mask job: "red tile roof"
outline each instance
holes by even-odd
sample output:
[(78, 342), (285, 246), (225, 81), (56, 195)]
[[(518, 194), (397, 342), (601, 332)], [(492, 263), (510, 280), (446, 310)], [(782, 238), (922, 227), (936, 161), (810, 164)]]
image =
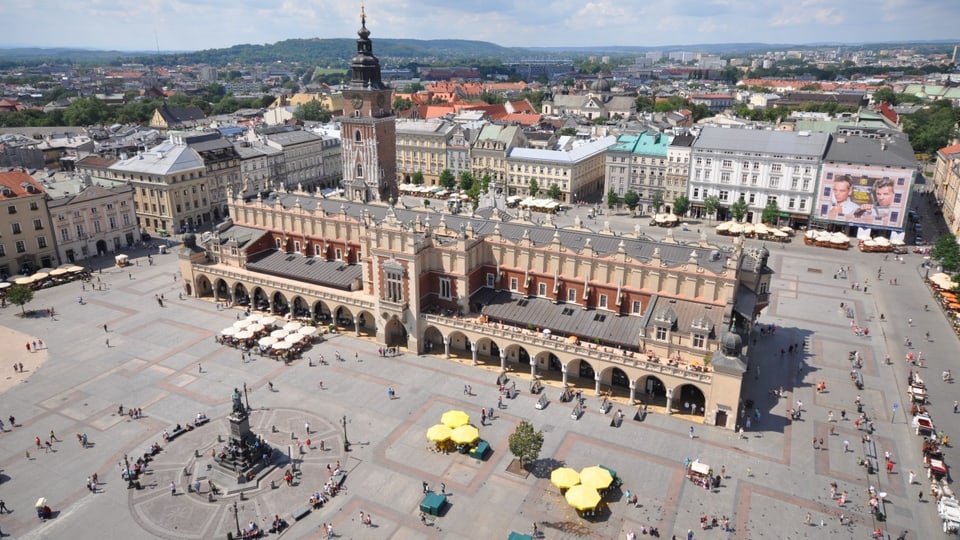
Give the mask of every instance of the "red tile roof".
[[(44, 192), (42, 186), (28, 174), (25, 172), (16, 170), (7, 172), (0, 173), (0, 187), (7, 188), (13, 191), (16, 197), (39, 194)], [(35, 193), (29, 193), (23, 184), (31, 185), (36, 189)]]

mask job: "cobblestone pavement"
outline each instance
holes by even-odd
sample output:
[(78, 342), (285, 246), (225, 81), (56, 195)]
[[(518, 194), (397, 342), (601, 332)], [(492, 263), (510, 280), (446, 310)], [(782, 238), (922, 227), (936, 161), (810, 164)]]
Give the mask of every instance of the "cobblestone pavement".
[[(940, 367), (956, 357), (956, 342), (941, 312), (921, 308), (934, 303), (922, 282), (921, 258), (911, 254), (903, 264), (860, 252), (835, 252), (794, 243), (773, 251), (771, 262), (777, 272), (771, 306), (760, 321), (779, 328), (773, 336), (760, 337), (751, 349), (756, 369), (747, 374), (747, 397), (754, 400), (761, 416), (741, 440), (733, 433), (655, 412), (641, 422), (628, 419), (615, 429), (590, 395), (583, 419), (572, 421), (554, 386), (546, 389), (551, 405), (538, 411), (529, 392), (509, 401), (480, 433), (494, 450), (485, 461), (430, 452), (424, 432), (450, 407), (473, 413), (496, 404), (495, 367), (407, 353), (395, 358), (378, 358), (375, 342), (335, 335), (307, 355), (332, 359), (338, 349), (348, 361), (310, 368), (304, 360), (288, 366), (262, 358), (243, 363), (239, 352), (214, 343), (214, 332), (236, 320), (235, 310), (218, 311), (210, 302), (177, 298), (175, 255), (154, 256), (157, 265), (132, 267), (133, 276), (107, 266), (99, 276), (106, 290), (84, 293), (85, 305), (78, 304), (79, 283), (40, 291), (29, 307), (56, 307), (56, 320), (17, 317), (15, 306), (0, 310), (0, 325), (45, 339), (50, 360), (0, 397), (0, 416), (16, 415), (18, 425), (0, 434), (0, 496), (13, 513), (0, 515), (3, 532), (16, 538), (219, 538), (252, 520), (266, 527), (276, 513), (288, 519), (326, 479), (326, 467), (339, 461), (348, 473), (345, 492), (291, 526), (282, 536), (317, 539), (320, 524), (331, 522), (341, 538), (505, 538), (511, 530), (529, 532), (535, 520), (547, 538), (623, 538), (627, 531), (654, 525), (665, 539), (694, 529), (696, 538), (867, 538), (875, 527), (916, 540), (941, 534), (932, 503), (916, 501), (922, 485), (907, 486), (907, 470), (922, 472), (919, 442), (902, 413), (906, 372), (902, 339), (908, 334), (920, 348), (922, 330), (930, 329), (935, 341), (922, 343), (937, 423), (952, 431), (950, 386), (939, 382)], [(205, 485), (198, 494), (184, 492), (220, 435), (226, 435), (231, 391), (247, 384), (253, 429), (302, 466), (294, 486), (280, 485), (285, 462), (242, 499), (236, 494), (208, 500)], [(609, 509), (594, 521), (584, 521), (572, 512), (549, 481), (548, 469), (558, 462), (578, 468), (600, 463), (615, 469), (639, 499), (639, 507), (626, 505), (622, 492), (611, 495)], [(855, 390), (849, 379), (848, 350), (863, 351), (866, 388), (860, 394), (878, 429), (874, 437), (879, 452), (892, 451), (896, 474), (870, 474), (856, 462), (865, 452), (853, 421), (839, 421), (839, 410), (854, 411)], [(164, 446), (138, 490), (128, 490), (117, 469), (125, 455), (137, 455), (175, 424), (190, 421), (201, 410), (213, 420)], [(506, 471), (512, 459), (506, 440), (521, 418), (546, 432), (540, 468), (525, 478)], [(704, 490), (685, 479), (684, 459), (697, 459), (727, 472), (719, 489)], [(424, 480), (436, 491), (445, 482), (450, 505), (442, 516), (422, 524), (417, 513)], [(876, 523), (865, 506), (868, 485), (887, 493), (887, 522)], [(733, 533), (699, 530), (702, 515), (730, 518)], [(39, 496), (47, 498), (55, 516), (45, 523), (37, 519), (32, 507)], [(852, 306), (856, 322), (871, 329), (869, 337), (856, 337), (840, 301)], [(36, 449), (34, 437), (46, 438), (53, 429), (60, 439), (49, 453)], [(830, 481), (849, 493), (843, 509), (829, 496)], [(119, 405), (144, 409), (142, 420), (116, 414)], [(84, 488), (85, 478), (96, 471), (102, 481), (95, 495)], [(804, 401), (803, 419), (789, 422), (785, 410)], [(314, 430), (309, 448), (298, 450), (307, 421)], [(869, 294), (850, 290), (850, 282), (872, 280)], [(846, 280), (832, 278), (840, 263), (852, 265)], [(359, 524), (359, 511), (373, 515), (372, 529)], [(767, 390), (783, 385), (787, 399), (771, 398)], [(780, 355), (780, 349), (800, 342), (802, 353)], [(86, 433), (91, 444), (82, 449), (74, 435)], [(343, 452), (344, 421), (352, 451)], [(513, 374), (525, 389), (525, 368)], [(472, 384), (474, 396), (462, 395), (463, 384)], [(167, 301), (162, 309), (153, 298), (162, 293)], [(825, 439), (820, 449), (810, 445), (813, 437)], [(628, 215), (617, 227), (632, 230)], [(169, 482), (177, 483), (179, 495), (170, 495)], [(888, 353), (898, 362), (888, 366), (882, 361)], [(814, 391), (821, 380), (827, 392)], [(884, 285), (895, 277), (901, 285)], [(915, 329), (905, 323), (911, 313)]]

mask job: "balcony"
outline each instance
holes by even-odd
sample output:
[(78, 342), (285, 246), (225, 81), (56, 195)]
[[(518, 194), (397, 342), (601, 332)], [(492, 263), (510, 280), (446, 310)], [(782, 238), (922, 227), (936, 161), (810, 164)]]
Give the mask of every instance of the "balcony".
[(422, 313), (419, 318), (442, 327), (473, 332), (515, 343), (521, 343), (556, 352), (563, 352), (589, 359), (602, 361), (616, 365), (639, 368), (654, 373), (659, 373), (706, 384), (712, 384), (712, 371), (695, 371), (691, 365), (672, 365), (649, 359), (643, 354), (630, 351), (620, 351), (614, 348), (584, 342), (572, 343), (563, 337), (544, 334), (510, 325), (483, 323), (480, 318), (454, 318)]

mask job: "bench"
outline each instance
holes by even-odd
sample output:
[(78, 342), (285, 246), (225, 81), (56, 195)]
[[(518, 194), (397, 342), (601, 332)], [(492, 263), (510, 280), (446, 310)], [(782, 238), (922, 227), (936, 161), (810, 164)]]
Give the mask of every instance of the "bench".
[(332, 480), (335, 487), (341, 488), (345, 480), (346, 475), (346, 471), (341, 471), (331, 477)]
[(199, 427), (209, 422), (209, 417), (205, 416), (198, 418), (194, 421), (194, 426)]
[(174, 429), (173, 431), (169, 432), (166, 438), (167, 441), (171, 441), (183, 434), (186, 433), (187, 430), (182, 427), (179, 429)]
[(299, 521), (305, 517), (311, 512), (311, 508), (308, 506), (303, 506), (294, 510), (291, 514), (291, 518), (295, 521)]
[(485, 455), (489, 451), (490, 447), (487, 441), (483, 440), (480, 440), (476, 447), (470, 451), (470, 456), (478, 459), (483, 460)]

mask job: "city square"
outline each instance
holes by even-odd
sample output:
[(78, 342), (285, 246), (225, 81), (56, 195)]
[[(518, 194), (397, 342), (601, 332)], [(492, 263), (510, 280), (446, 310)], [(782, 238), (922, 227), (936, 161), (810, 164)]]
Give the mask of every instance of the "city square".
[[(879, 527), (893, 538), (907, 530), (909, 539), (931, 537), (941, 531), (922, 465), (919, 440), (908, 423), (904, 338), (910, 338), (927, 363), (922, 371), (931, 395), (930, 411), (940, 429), (952, 433), (949, 385), (938, 376), (957, 347), (952, 331), (923, 281), (922, 257), (910, 254), (901, 262), (858, 251), (838, 253), (794, 242), (772, 250), (770, 265), (776, 271), (770, 306), (760, 315), (759, 326), (776, 325), (776, 332), (753, 335), (743, 397), (755, 401), (755, 420), (743, 434), (702, 424), (702, 417), (670, 416), (655, 408), (640, 422), (622, 397), (614, 397), (613, 409), (628, 413), (619, 429), (598, 408), (600, 399), (587, 392), (584, 416), (574, 421), (555, 381), (546, 380), (549, 404), (540, 411), (528, 390), (529, 373), (508, 372), (520, 390), (479, 432), (493, 450), (484, 459), (432, 452), (425, 432), (447, 409), (467, 410), (475, 426), (480, 408), (497, 406), (499, 367), (401, 349), (399, 356), (382, 358), (373, 339), (331, 334), (289, 364), (253, 355), (249, 361), (214, 340), (219, 330), (235, 322), (243, 312), (183, 296), (174, 249), (148, 265), (145, 251), (129, 253), (136, 265), (122, 269), (100, 259), (84, 291), (79, 281), (39, 291), (27, 310), (55, 309), (55, 317), (19, 317), (17, 305), (2, 310), (10, 354), (26, 368), (9, 379), (1, 413), (17, 417), (2, 436), (3, 500), (12, 513), (0, 518), (0, 529), (19, 538), (222, 537), (253, 522), (266, 531), (276, 515), (290, 523), (282, 535), (294, 538), (320, 538), (320, 524), (331, 523), (336, 536), (347, 538), (506, 538), (512, 530), (529, 535), (535, 522), (546, 538), (619, 538), (652, 526), (663, 536), (759, 538), (867, 537)], [(299, 473), (291, 486), (284, 482), (285, 460), (242, 496), (227, 492), (211, 499), (204, 483), (198, 493), (188, 492), (203, 458), (227, 432), (233, 389), (246, 388), (252, 430), (295, 462)], [(580, 518), (550, 482), (549, 469), (563, 464), (578, 470), (598, 463), (617, 471), (624, 485), (606, 496), (607, 508), (595, 519)], [(525, 475), (511, 472), (507, 438), (524, 418), (546, 435), (540, 458)], [(854, 420), (858, 395), (875, 427), (875, 452), (891, 452), (894, 472), (869, 472), (857, 462), (868, 454)], [(296, 522), (292, 517), (327, 480), (327, 467), (339, 463), (347, 475), (341, 493)], [(121, 476), (124, 458), (139, 455), (156, 441), (163, 448), (141, 477), (142, 489), (129, 489)], [(685, 478), (688, 459), (725, 471), (719, 488), (704, 489)], [(426, 482), (435, 493), (443, 486), (449, 504), (440, 516), (422, 521), (418, 510)], [(166, 443), (162, 432), (192, 421), (201, 412), (212, 421)], [(869, 486), (884, 494), (886, 521), (877, 523), (867, 504)], [(849, 351), (861, 352), (864, 389), (859, 391), (850, 379)], [(731, 532), (701, 529), (701, 517), (729, 519)], [(34, 502), (45, 496), (54, 514), (47, 522), (37, 519)], [(607, 216), (614, 226), (632, 230), (637, 217)], [(52, 431), (59, 437), (49, 453), (34, 444)], [(831, 481), (848, 494), (843, 507), (830, 497)], [(561, 227), (588, 210), (580, 207), (556, 218)], [(16, 340), (42, 340), (45, 348), (30, 353)], [(692, 242), (698, 235), (693, 224), (672, 234)], [(142, 419), (118, 414), (118, 406), (143, 409)], [(96, 472), (101, 482), (91, 494), (83, 480)], [(649, 236), (662, 239), (664, 230), (643, 226)], [(74, 433), (90, 437), (86, 448), (74, 442)], [(801, 419), (789, 420), (798, 402), (803, 402)], [(852, 332), (853, 323), (871, 330), (865, 337)], [(627, 489), (638, 497), (635, 505), (625, 502)], [(915, 484), (907, 485), (909, 470), (919, 473)], [(369, 528), (358, 519), (361, 511), (372, 520)], [(105, 290), (89, 291), (99, 278)], [(770, 395), (782, 386), (785, 399)], [(847, 265), (843, 280), (833, 275)]]

